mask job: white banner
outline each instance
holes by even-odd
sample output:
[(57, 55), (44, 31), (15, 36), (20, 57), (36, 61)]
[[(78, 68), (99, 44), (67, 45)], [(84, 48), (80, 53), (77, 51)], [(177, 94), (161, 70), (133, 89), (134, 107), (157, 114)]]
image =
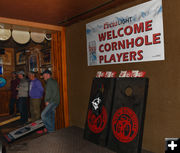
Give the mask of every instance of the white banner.
[(89, 23), (86, 26), (87, 50), (88, 66), (93, 65), (118, 64), (116, 63), (127, 63), (147, 61), (151, 61), (164, 60), (164, 41), (163, 30), (162, 7), (162, 0), (153, 0), (142, 4), (119, 12), (103, 18), (97, 20)]

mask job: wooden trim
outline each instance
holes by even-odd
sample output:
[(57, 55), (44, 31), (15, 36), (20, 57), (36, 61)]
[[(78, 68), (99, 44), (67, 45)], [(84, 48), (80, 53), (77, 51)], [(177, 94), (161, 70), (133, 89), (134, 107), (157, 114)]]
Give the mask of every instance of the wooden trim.
[(40, 23), (28, 21), (15, 19), (8, 18), (2, 17), (0, 17), (0, 23), (7, 24), (13, 26), (22, 26), (26, 28), (29, 27), (27, 28), (32, 28), (45, 30), (56, 31), (62, 31), (63, 27), (59, 26), (52, 25)]
[(2, 113), (4, 114), (0, 114), (0, 117), (8, 116), (10, 114), (8, 113)]
[(0, 122), (0, 126), (2, 126), (15, 121), (19, 120), (21, 117), (20, 116), (16, 116), (16, 117), (11, 118), (4, 121)]
[(51, 49), (52, 54), (51, 54), (53, 70), (53, 76), (57, 81), (59, 85), (60, 93), (60, 104), (57, 108), (56, 111), (56, 129), (64, 128), (69, 126), (69, 119), (68, 104), (67, 85), (67, 79), (66, 60), (66, 49), (65, 44), (66, 46), (65, 39), (65, 29), (63, 29), (63, 31), (52, 34)]
[(67, 72), (66, 57), (66, 48), (65, 33), (65, 28), (63, 28), (63, 30), (61, 32), (61, 37), (62, 53), (62, 75), (63, 87), (64, 107), (64, 115), (65, 127), (68, 127), (69, 125), (69, 116), (68, 105), (68, 101), (67, 86)]

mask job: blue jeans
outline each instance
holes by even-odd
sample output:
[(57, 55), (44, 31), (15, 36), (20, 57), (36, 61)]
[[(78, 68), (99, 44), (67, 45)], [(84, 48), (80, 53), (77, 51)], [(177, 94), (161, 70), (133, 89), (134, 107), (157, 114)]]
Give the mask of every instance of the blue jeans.
[(48, 132), (54, 132), (55, 130), (55, 110), (58, 105), (58, 104), (53, 103), (49, 103), (42, 112), (41, 114), (41, 118), (44, 123), (46, 128), (47, 128)]
[(16, 102), (16, 112), (18, 107), (17, 106), (17, 102), (16, 98), (12, 98), (10, 99), (9, 108), (9, 113), (10, 115), (14, 114), (14, 106)]

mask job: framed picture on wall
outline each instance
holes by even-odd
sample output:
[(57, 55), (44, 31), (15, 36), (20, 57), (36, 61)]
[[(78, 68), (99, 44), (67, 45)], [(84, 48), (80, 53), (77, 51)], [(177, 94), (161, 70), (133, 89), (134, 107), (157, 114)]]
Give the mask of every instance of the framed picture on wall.
[(41, 66), (48, 65), (52, 64), (51, 63), (51, 57), (50, 52), (41, 52), (40, 58), (40, 62)]
[(38, 61), (37, 56), (35, 53), (34, 55), (30, 55), (29, 58), (29, 71), (32, 71), (37, 72), (38, 70)]
[(26, 56), (25, 52), (17, 52), (16, 55), (16, 65), (26, 64)]
[(4, 55), (2, 55), (3, 59), (3, 65), (11, 65), (12, 63), (12, 53), (13, 52), (9, 51), (6, 50)]

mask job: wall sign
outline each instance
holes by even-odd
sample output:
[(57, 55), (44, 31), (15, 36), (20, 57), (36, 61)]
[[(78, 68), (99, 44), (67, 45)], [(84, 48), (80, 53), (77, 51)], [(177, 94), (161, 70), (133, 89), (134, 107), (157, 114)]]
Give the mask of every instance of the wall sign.
[(136, 62), (151, 61), (164, 60), (164, 40), (163, 31), (162, 8), (162, 0), (154, 0), (142, 4), (119, 12), (103, 18), (97, 20), (89, 23), (86, 26), (87, 50), (88, 66), (95, 65), (115, 64), (120, 63), (129, 63)]
[(6, 84), (6, 80), (4, 78), (0, 77), (0, 88), (5, 86)]

